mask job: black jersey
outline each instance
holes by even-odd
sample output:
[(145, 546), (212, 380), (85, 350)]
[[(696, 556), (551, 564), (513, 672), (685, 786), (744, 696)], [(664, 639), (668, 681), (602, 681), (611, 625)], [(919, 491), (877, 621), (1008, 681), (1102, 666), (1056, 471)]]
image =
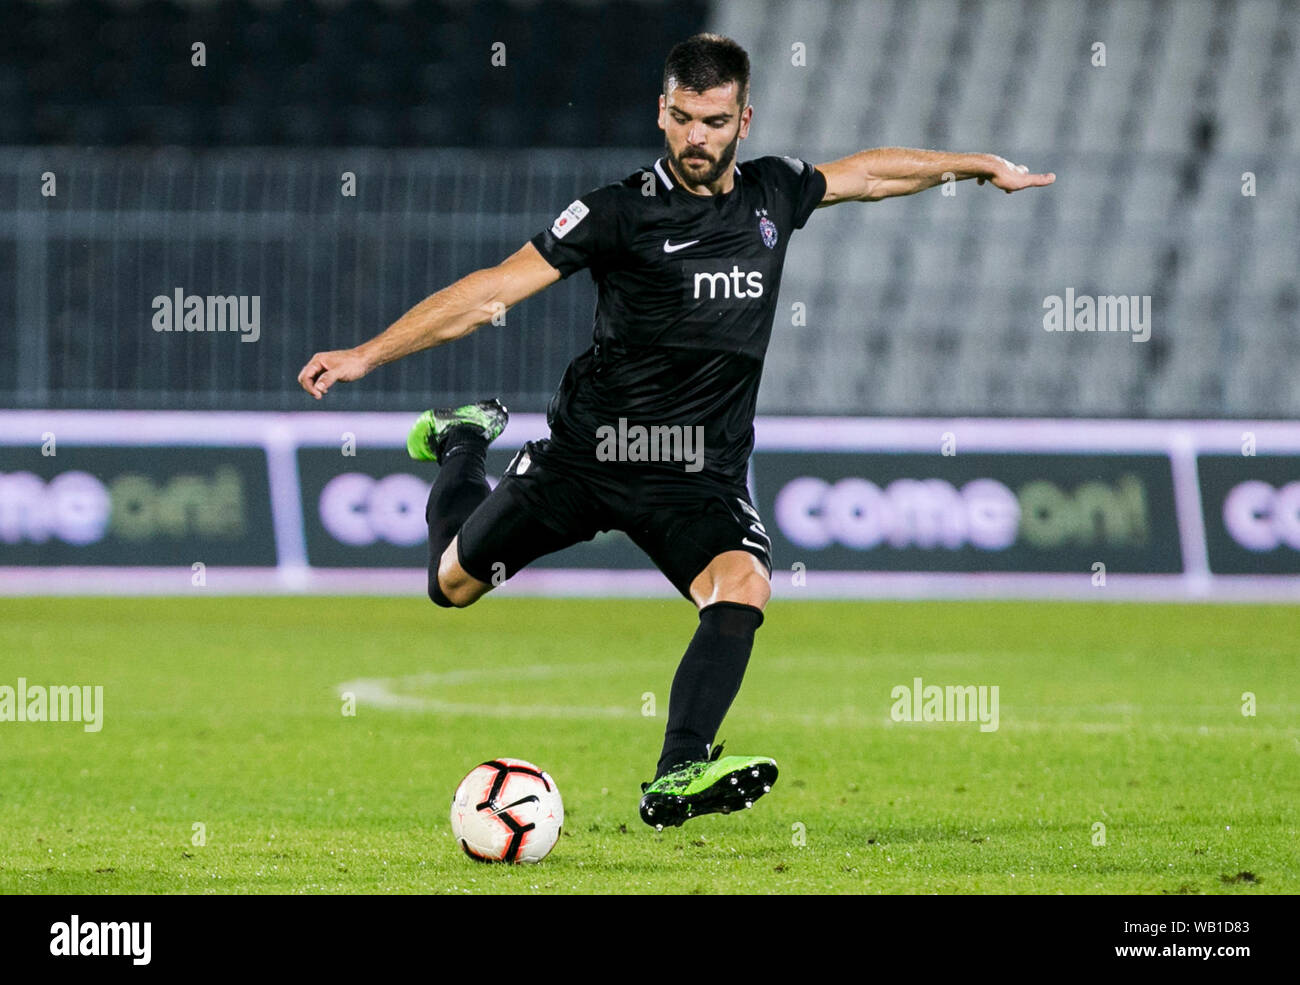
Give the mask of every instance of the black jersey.
[(764, 356), (770, 339), (785, 252), (792, 232), (802, 227), (825, 195), (825, 177), (805, 160), (772, 156), (737, 164), (732, 190), (725, 195), (698, 196), (680, 187), (663, 158), (649, 168), (580, 196), (530, 242), (565, 277), (588, 267), (598, 288), (593, 345), (569, 365), (547, 412), (555, 451), (580, 457), (595, 455), (603, 427), (634, 435), (637, 428), (703, 428), (703, 476), (742, 484), (753, 443), (753, 421)]

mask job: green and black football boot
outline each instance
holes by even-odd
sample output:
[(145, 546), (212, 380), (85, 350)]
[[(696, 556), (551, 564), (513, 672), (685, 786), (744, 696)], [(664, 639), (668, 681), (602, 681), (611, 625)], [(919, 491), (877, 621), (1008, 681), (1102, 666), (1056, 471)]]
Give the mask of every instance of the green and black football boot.
[(640, 815), (643, 821), (659, 830), (668, 826), (679, 826), (687, 820), (708, 813), (730, 813), (736, 810), (751, 808), (756, 800), (771, 789), (777, 778), (777, 763), (769, 757), (721, 756), (723, 746), (719, 744), (708, 761), (689, 762), (642, 786), (643, 795), (640, 802)]
[(448, 433), (456, 427), (472, 427), (479, 431), (489, 443), (499, 436), (508, 422), (508, 409), (494, 398), (454, 408), (437, 408), (424, 411), (418, 418), (408, 434), (407, 445), (409, 457), (419, 461), (438, 461)]

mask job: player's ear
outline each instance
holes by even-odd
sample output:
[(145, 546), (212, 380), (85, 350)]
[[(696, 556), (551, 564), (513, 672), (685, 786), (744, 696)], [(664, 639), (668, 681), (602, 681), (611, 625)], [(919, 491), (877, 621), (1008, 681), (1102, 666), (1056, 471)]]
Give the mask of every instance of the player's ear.
[(662, 93), (658, 99), (658, 111), (657, 122), (659, 129), (666, 130), (666, 98)]
[(751, 103), (745, 107), (740, 117), (739, 138), (743, 140), (747, 137), (753, 114), (753, 107)]

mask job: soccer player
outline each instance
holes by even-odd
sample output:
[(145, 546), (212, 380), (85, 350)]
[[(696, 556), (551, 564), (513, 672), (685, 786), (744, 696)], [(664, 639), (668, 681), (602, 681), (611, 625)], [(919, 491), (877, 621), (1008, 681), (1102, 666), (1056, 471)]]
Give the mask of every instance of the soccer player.
[(977, 179), (1009, 192), (1054, 181), (993, 155), (890, 148), (866, 150), (823, 165), (777, 156), (737, 163), (737, 148), (751, 128), (749, 56), (736, 42), (715, 34), (699, 34), (675, 46), (666, 60), (657, 124), (665, 132), (665, 154), (650, 167), (582, 195), (513, 255), (497, 266), (472, 272), (418, 304), (377, 337), (352, 349), (315, 354), (297, 379), (318, 400), (337, 382), (357, 380), (378, 366), (467, 335), (499, 313), (585, 267), (599, 286), (593, 345), (570, 364), (548, 409), (549, 439), (526, 443), (493, 491), (485, 481), (485, 451), (506, 425), (507, 411), (497, 400), (423, 412), (407, 437), (410, 457), (440, 464), (427, 506), (430, 554), (428, 594), (441, 607), (465, 607), (534, 560), (610, 529), (624, 530), (699, 612), (699, 624), (672, 681), (666, 733), (653, 781), (643, 785), (640, 814), (649, 825), (677, 825), (694, 816), (749, 807), (777, 778), (777, 763), (768, 757), (726, 756), (711, 745), (742, 681), (770, 593), (770, 540), (745, 487), (758, 387), (789, 239), (819, 207), (913, 194), (948, 180)]

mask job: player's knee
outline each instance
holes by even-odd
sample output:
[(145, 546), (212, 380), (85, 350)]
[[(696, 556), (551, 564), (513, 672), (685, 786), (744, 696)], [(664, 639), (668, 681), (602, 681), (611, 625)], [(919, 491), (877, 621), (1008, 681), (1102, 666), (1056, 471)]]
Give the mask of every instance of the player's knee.
[(765, 574), (755, 573), (747, 577), (744, 590), (751, 600), (747, 603), (761, 609), (765, 608), (771, 597), (770, 578)]
[(428, 584), (428, 595), (432, 602), (442, 608), (462, 608), (471, 604), (478, 596), (472, 590), (472, 583), (468, 576), (461, 570), (457, 559), (449, 552), (443, 555), (436, 570), (430, 570)]
[(433, 603), (438, 606), (444, 608), (448, 608), (455, 607), (455, 603), (442, 589), (438, 572), (435, 571), (430, 573), (428, 581), (428, 596)]
[(430, 578), (428, 594), (433, 603), (444, 608), (464, 608), (474, 603), (482, 594), (468, 578), (460, 580), (450, 579), (440, 572), (439, 574)]
[(440, 607), (447, 608), (464, 608), (474, 603), (482, 595), (469, 586), (444, 586), (438, 577), (430, 580), (428, 595), (432, 602)]
[(717, 601), (728, 601), (752, 606), (762, 610), (771, 598), (770, 580), (766, 574), (756, 571), (752, 571), (730, 577), (720, 584), (717, 594)]
[(437, 604), (443, 607), (463, 608), (475, 603), (483, 594), (483, 585), (462, 569), (457, 558), (449, 550), (441, 560), (436, 577), (431, 578), (430, 597)]

